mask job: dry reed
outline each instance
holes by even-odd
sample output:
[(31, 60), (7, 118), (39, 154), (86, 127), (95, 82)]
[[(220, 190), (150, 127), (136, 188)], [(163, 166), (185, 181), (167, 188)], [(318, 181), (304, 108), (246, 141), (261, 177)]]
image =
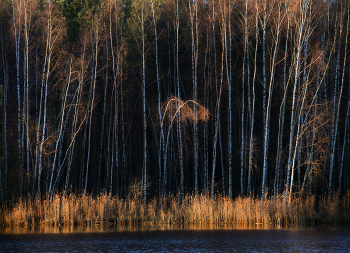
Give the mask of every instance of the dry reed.
[(54, 226), (84, 226), (154, 224), (152, 225), (177, 224), (267, 224), (280, 225), (300, 224), (307, 225), (346, 223), (350, 222), (350, 198), (349, 193), (341, 199), (334, 198), (328, 202), (322, 199), (316, 199), (315, 196), (293, 197), (290, 202), (285, 200), (284, 194), (274, 197), (267, 198), (263, 200), (251, 197), (232, 199), (218, 195), (212, 198), (206, 195), (186, 195), (181, 202), (178, 195), (166, 195), (160, 199), (151, 199), (146, 203), (142, 202), (138, 194), (130, 194), (124, 199), (104, 193), (94, 196), (90, 194), (71, 194), (67, 195), (61, 194), (54, 194), (50, 200), (46, 198), (39, 199), (31, 197), (21, 198), (12, 206), (4, 205), (1, 210), (1, 222), (3, 226), (42, 226), (47, 225)]

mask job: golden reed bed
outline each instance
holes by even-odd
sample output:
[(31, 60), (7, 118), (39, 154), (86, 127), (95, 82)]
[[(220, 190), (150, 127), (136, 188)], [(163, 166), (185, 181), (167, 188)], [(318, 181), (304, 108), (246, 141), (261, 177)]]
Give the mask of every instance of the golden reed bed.
[(24, 199), (20, 199), (11, 207), (3, 206), (1, 210), (1, 222), (3, 226), (42, 226), (46, 225), (57, 226), (82, 226), (136, 224), (217, 224), (255, 224), (259, 223), (279, 225), (298, 224), (332, 224), (350, 222), (350, 198), (348, 194), (341, 199), (334, 198), (329, 203), (320, 199), (316, 200), (315, 196), (309, 196), (301, 198), (295, 197), (286, 202), (283, 193), (277, 197), (266, 198), (262, 200), (251, 197), (243, 198), (239, 197), (233, 200), (218, 195), (212, 198), (206, 195), (186, 195), (181, 203), (178, 196), (168, 195), (160, 199), (151, 199), (146, 204), (137, 197), (130, 195), (124, 199), (113, 197), (106, 193), (102, 193), (95, 197), (89, 193), (80, 195), (72, 193), (68, 195), (60, 194), (53, 195), (50, 202), (47, 198), (38, 199), (29, 196)]

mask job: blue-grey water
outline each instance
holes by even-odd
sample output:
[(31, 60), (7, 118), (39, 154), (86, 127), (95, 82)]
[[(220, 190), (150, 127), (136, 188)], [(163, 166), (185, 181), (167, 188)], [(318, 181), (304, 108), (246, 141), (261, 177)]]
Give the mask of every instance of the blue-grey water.
[(313, 228), (290, 228), (276, 229), (278, 228), (252, 229), (237, 228), (229, 229), (135, 229), (131, 230), (125, 229), (122, 230), (110, 228), (109, 229), (73, 230), (68, 230), (56, 229), (55, 231), (47, 230), (33, 230), (25, 232), (16, 230), (0, 231), (0, 252), (118, 252), (350, 252), (350, 229)]

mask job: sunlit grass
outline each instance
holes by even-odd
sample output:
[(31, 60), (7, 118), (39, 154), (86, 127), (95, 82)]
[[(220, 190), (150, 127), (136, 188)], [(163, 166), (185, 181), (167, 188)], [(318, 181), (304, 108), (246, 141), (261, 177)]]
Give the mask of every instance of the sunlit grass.
[(50, 200), (46, 198), (37, 199), (30, 196), (20, 199), (12, 206), (3, 206), (1, 212), (1, 223), (5, 226), (42, 226), (46, 225), (53, 226), (95, 226), (118, 225), (135, 225), (139, 224), (158, 225), (195, 224), (197, 225), (224, 224), (272, 224), (278, 226), (297, 224), (311, 225), (344, 223), (350, 221), (350, 198), (349, 193), (341, 199), (333, 198), (328, 204), (326, 200), (318, 199), (313, 196), (295, 197), (286, 202), (284, 194), (274, 197), (267, 198), (263, 200), (252, 197), (239, 197), (233, 200), (228, 197), (217, 195), (213, 198), (203, 194), (195, 195), (187, 194), (181, 202), (180, 195), (166, 195), (160, 199), (155, 198), (144, 203), (138, 194), (130, 194), (125, 198), (112, 197), (105, 192), (95, 196), (88, 194), (54, 194)]

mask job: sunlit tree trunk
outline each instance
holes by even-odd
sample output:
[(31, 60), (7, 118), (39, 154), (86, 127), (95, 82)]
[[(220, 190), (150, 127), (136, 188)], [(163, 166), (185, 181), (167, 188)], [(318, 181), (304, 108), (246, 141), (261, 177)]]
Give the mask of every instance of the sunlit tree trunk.
[[(218, 87), (217, 82), (217, 76), (215, 76), (216, 82), (216, 89), (217, 95), (216, 97), (215, 116), (214, 136), (213, 143), (213, 164), (211, 182), (211, 197), (214, 197), (214, 188), (215, 172), (217, 160), (217, 146), (218, 138), (220, 142), (220, 103), (223, 83), (224, 65), (224, 61), (225, 47), (227, 46), (225, 43), (226, 29), (226, 25), (223, 21), (223, 26), (221, 32), (221, 42), (222, 46), (221, 61), (221, 68), (220, 87)], [(226, 5), (224, 3), (224, 10), (221, 10), (222, 14), (220, 15), (224, 15), (226, 9)], [(213, 7), (213, 19), (215, 20), (214, 4)], [(213, 22), (213, 32), (215, 28), (214, 24), (214, 20)], [(214, 57), (216, 58), (216, 53), (214, 53)], [(215, 47), (215, 43), (214, 46), (214, 51), (216, 50)], [(215, 36), (212, 38), (215, 40)], [(215, 68), (216, 70), (216, 65)]]
[(31, 21), (32, 9), (31, 2), (28, 1), (24, 3), (24, 51), (23, 74), (23, 97), (22, 120), (22, 143), (24, 146), (24, 132), (25, 130), (26, 148), (26, 158), (23, 157), (23, 162), (26, 161), (26, 175), (27, 183), (26, 190), (29, 190), (30, 178), (29, 176), (30, 172), (29, 161), (30, 163), (30, 154), (29, 150), (30, 146), (29, 139), (29, 85), (30, 87), (29, 78), (29, 34), (31, 26)]
[[(342, 186), (343, 170), (345, 158), (346, 141), (348, 132), (349, 121), (350, 105), (350, 89), (348, 89), (348, 97), (347, 95), (348, 102), (346, 115), (345, 119), (345, 123), (344, 134), (342, 151), (340, 165), (338, 193), (338, 197), (341, 196), (342, 192)], [(348, 2), (347, 5), (347, 27), (345, 45), (345, 52), (343, 65), (342, 82), (342, 88), (345, 81), (344, 78), (345, 78), (346, 60), (347, 56), (348, 40), (349, 33), (350, 13), (350, 5)], [(349, 74), (350, 76), (350, 71)]]
[(22, 98), (21, 100), (20, 85), (20, 52), (21, 34), (21, 30), (22, 22), (21, 18), (22, 12), (22, 0), (16, 1), (12, 0), (13, 8), (13, 20), (15, 36), (15, 42), (16, 64), (16, 70), (17, 92), (17, 101), (18, 105), (17, 116), (17, 137), (19, 162), (20, 174), (19, 188), (21, 195), (23, 192), (23, 159), (22, 161), (23, 155), (23, 146), (21, 142), (21, 130), (22, 126), (21, 117), (21, 104)]
[[(336, 68), (334, 86), (333, 98), (334, 106), (333, 104), (332, 123), (332, 141), (331, 145), (330, 164), (329, 178), (328, 187), (328, 204), (332, 196), (333, 184), (333, 174), (335, 159), (336, 145), (337, 141), (338, 129), (340, 109), (342, 97), (344, 80), (343, 78), (340, 88), (339, 95), (337, 89), (338, 89), (340, 65), (341, 43), (343, 28), (344, 13), (342, 2), (340, 2), (341, 6), (340, 13), (341, 11), (341, 17), (339, 21), (340, 25), (340, 31), (339, 36), (338, 49), (336, 63)], [(343, 73), (345, 70), (345, 58), (344, 61), (344, 66)]]
[[(197, 0), (189, 0), (189, 5), (191, 25), (191, 43), (192, 55), (191, 53), (192, 59), (192, 73), (193, 95), (193, 100), (197, 102), (197, 76), (198, 54), (198, 9)], [(193, 121), (193, 130), (194, 152), (194, 193), (197, 194), (198, 192), (198, 157), (199, 153), (198, 146), (198, 126), (196, 121)], [(197, 106), (193, 103), (193, 110), (195, 119), (197, 116)]]
[(244, 196), (244, 183), (243, 185), (244, 177), (244, 168), (245, 164), (244, 163), (245, 141), (245, 109), (245, 77), (246, 75), (245, 70), (247, 57), (248, 43), (248, 0), (245, 0), (245, 4), (244, 25), (244, 46), (243, 63), (242, 72), (243, 70), (242, 77), (242, 86), (241, 115), (241, 156), (240, 154), (241, 162), (240, 184), (240, 188), (241, 196)]
[[(124, 185), (125, 187), (126, 179), (126, 149), (125, 130), (124, 117), (124, 113), (123, 84), (123, 64), (122, 49), (120, 49), (119, 51), (118, 49), (119, 69), (119, 73), (121, 100), (120, 104), (121, 110), (121, 139), (122, 137), (121, 144), (123, 145), (122, 156), (122, 163), (121, 168), (123, 172)], [(123, 42), (123, 0), (120, 0), (119, 20), (120, 24), (120, 44), (119, 48), (121, 48), (124, 43)], [(118, 28), (116, 25), (116, 34), (118, 34)], [(117, 14), (116, 16), (116, 24), (117, 22)]]
[[(266, 111), (267, 113), (266, 104), (266, 88), (267, 84), (266, 69), (266, 39), (267, 19), (267, 0), (264, 0), (263, 5), (263, 22), (262, 27), (263, 31), (262, 48), (262, 59), (263, 63), (262, 70), (263, 79), (262, 82), (263, 85), (262, 90), (263, 99), (262, 103), (263, 115), (263, 124), (265, 124), (266, 120)], [(265, 131), (266, 129), (264, 127), (263, 136), (265, 136)], [(265, 145), (265, 144), (266, 143), (262, 144)]]
[[(206, 194), (208, 193), (208, 177), (209, 161), (208, 138), (209, 140), (208, 131), (208, 123), (206, 122), (204, 123), (203, 134), (203, 157), (204, 155), (203, 162), (203, 193)], [(208, 108), (209, 100), (209, 84), (210, 72), (210, 68), (208, 65), (207, 60), (209, 57), (209, 24), (208, 24), (206, 36), (206, 48), (204, 60), (205, 61), (204, 66), (203, 72), (204, 78), (204, 91), (203, 89), (204, 105), (207, 109)]]
[(286, 201), (287, 199), (288, 193), (292, 193), (293, 181), (294, 176), (293, 151), (297, 147), (293, 146), (294, 136), (295, 127), (297, 123), (295, 119), (296, 118), (297, 94), (297, 88), (299, 80), (300, 68), (300, 57), (303, 43), (305, 22), (306, 22), (306, 16), (308, 9), (308, 5), (304, 2), (300, 4), (300, 20), (297, 20), (299, 29), (297, 31), (297, 36), (296, 45), (295, 52), (296, 50), (295, 63), (295, 70), (293, 88), (292, 103), (291, 120), (290, 125), (289, 144), (289, 148), (287, 168), (287, 179), (285, 195)]
[(49, 0), (47, 8), (48, 14), (47, 21), (47, 34), (45, 55), (44, 64), (42, 86), (44, 89), (43, 114), (43, 125), (42, 129), (40, 147), (39, 151), (38, 166), (38, 184), (37, 197), (39, 198), (41, 194), (41, 175), (43, 167), (42, 161), (43, 153), (43, 148), (45, 141), (46, 136), (47, 118), (47, 103), (49, 79), (50, 74), (51, 70), (52, 48), (52, 11), (52, 4)]
[(269, 145), (269, 141), (270, 119), (271, 110), (272, 96), (273, 90), (275, 79), (274, 81), (275, 75), (275, 71), (278, 54), (279, 44), (279, 38), (281, 27), (281, 3), (279, 3), (278, 10), (278, 18), (275, 39), (275, 46), (274, 44), (271, 66), (271, 72), (269, 88), (268, 93), (268, 98), (266, 112), (266, 118), (264, 134), (264, 143), (263, 166), (262, 190), (261, 195), (263, 199), (265, 196), (267, 185), (267, 180), (268, 166), (267, 161)]
[[(283, 97), (282, 102), (280, 107), (279, 120), (279, 128), (277, 146), (277, 155), (275, 173), (274, 190), (274, 194), (275, 196), (280, 193), (281, 178), (280, 174), (282, 163), (282, 149), (283, 137), (285, 118), (285, 109), (287, 94), (288, 81), (287, 80), (287, 65), (288, 49), (289, 35), (290, 21), (289, 17), (287, 17), (287, 26), (285, 48), (284, 56), (283, 79)], [(286, 4), (286, 10), (288, 16), (288, 5), (288, 4)]]
[(228, 6), (228, 18), (229, 40), (229, 52), (228, 50), (229, 64), (227, 61), (227, 46), (226, 49), (226, 70), (227, 74), (228, 96), (228, 195), (231, 199), (232, 197), (232, 164), (233, 164), (232, 159), (232, 151), (233, 153), (232, 146), (232, 81), (232, 62), (231, 58), (232, 52), (232, 43), (231, 22), (231, 14), (232, 8), (231, 10), (232, 5), (231, 1), (229, 1)]
[(156, 77), (157, 81), (158, 97), (158, 114), (160, 125), (160, 135), (158, 147), (158, 168), (159, 172), (158, 189), (158, 193), (159, 199), (162, 195), (162, 155), (165, 151), (164, 150), (164, 136), (162, 120), (161, 105), (161, 93), (160, 84), (159, 67), (158, 46), (158, 39), (157, 28), (156, 17), (155, 8), (156, 8), (155, 4), (155, 0), (150, 0), (151, 2), (152, 14), (154, 29), (155, 43), (156, 65)]
[[(184, 196), (184, 167), (183, 140), (182, 131), (181, 116), (181, 111), (178, 112), (177, 121), (177, 131), (178, 139), (179, 153), (180, 175), (180, 194), (181, 202)], [(176, 19), (175, 24), (176, 28), (176, 81), (177, 93), (177, 97), (180, 98), (180, 82), (179, 61), (179, 33), (180, 25), (179, 4), (179, 0), (176, 0)], [(181, 103), (178, 103), (177, 108), (179, 108), (180, 104)]]
[(146, 87), (145, 78), (145, 42), (144, 11), (144, 0), (142, 2), (142, 15), (141, 19), (142, 39), (142, 104), (143, 126), (143, 153), (144, 151), (143, 158), (143, 198), (146, 202), (147, 192), (146, 186), (147, 182), (147, 132), (146, 111), (146, 95), (145, 91)]
[(78, 127), (79, 114), (81, 106), (82, 91), (83, 89), (84, 80), (85, 66), (84, 67), (85, 60), (85, 47), (84, 45), (80, 62), (80, 70), (78, 74), (78, 85), (76, 89), (76, 104), (74, 112), (73, 120), (72, 129), (69, 148), (67, 152), (69, 151), (69, 153), (66, 177), (65, 184), (65, 193), (67, 194), (68, 192), (70, 177), (73, 161), (75, 146), (76, 140), (76, 136), (80, 129), (83, 124), (83, 121)]
[[(54, 175), (56, 168), (56, 160), (60, 158), (58, 158), (59, 146), (63, 140), (65, 126), (64, 128), (64, 121), (67, 116), (66, 115), (66, 109), (68, 109), (69, 111), (67, 103), (68, 93), (70, 89), (72, 70), (72, 61), (71, 59), (69, 67), (69, 71), (67, 83), (64, 87), (64, 89), (62, 93), (62, 103), (61, 107), (60, 118), (61, 118), (59, 123), (56, 141), (54, 152), (54, 160), (53, 160), (51, 176), (49, 188), (49, 193), (48, 191), (49, 196), (52, 196), (52, 193), (54, 189), (53, 181), (54, 179)], [(60, 167), (59, 162), (57, 168), (58, 166), (59, 171), (56, 178), (59, 178)]]
[(247, 194), (250, 196), (252, 192), (252, 179), (251, 179), (253, 163), (254, 145), (254, 134), (255, 106), (255, 84), (257, 68), (257, 56), (259, 37), (259, 24), (258, 20), (259, 16), (259, 11), (258, 4), (257, 0), (256, 1), (255, 3), (256, 7), (256, 17), (255, 26), (256, 30), (255, 35), (256, 39), (255, 46), (254, 67), (254, 71), (252, 85), (252, 106), (250, 122), (250, 126), (249, 157), (248, 178), (248, 183)]
[[(168, 53), (168, 95), (169, 97), (171, 93), (170, 89), (171, 85), (171, 72), (170, 68), (171, 62), (171, 58), (170, 39), (170, 29), (169, 18), (167, 21), (167, 35)], [(167, 192), (168, 187), (167, 186), (168, 182), (167, 167), (167, 163), (168, 155), (166, 151), (167, 149), (167, 147), (164, 148), (163, 161), (163, 193), (166, 194)], [(165, 143), (165, 138), (163, 142), (165, 146), (168, 143)], [(169, 130), (169, 124), (167, 124), (168, 128)]]

